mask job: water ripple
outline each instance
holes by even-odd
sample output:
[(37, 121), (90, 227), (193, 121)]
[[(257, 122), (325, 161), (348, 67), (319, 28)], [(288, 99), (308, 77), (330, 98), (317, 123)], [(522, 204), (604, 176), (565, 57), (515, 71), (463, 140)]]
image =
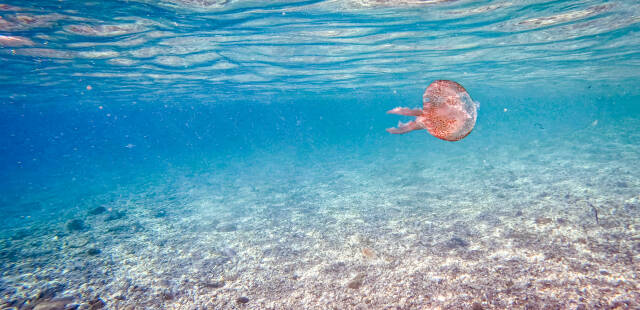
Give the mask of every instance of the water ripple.
[(488, 83), (496, 86), (529, 84), (539, 82), (561, 81), (566, 84), (602, 81), (639, 80), (640, 4), (636, 1), (500, 1), (476, 3), (471, 1), (417, 0), (279, 1), (194, 0), (134, 1), (125, 5), (121, 2), (70, 2), (61, 7), (56, 0), (42, 1), (32, 6), (27, 2), (14, 0), (0, 5), (0, 59), (10, 71), (2, 73), (0, 95), (4, 98), (30, 94), (32, 86), (46, 86), (54, 93), (66, 92), (85, 93), (83, 85), (89, 83), (97, 90), (125, 92), (166, 93), (168, 89), (183, 87), (206, 90), (207, 94), (232, 90), (257, 92), (290, 91), (324, 92), (342, 89), (369, 88), (411, 88), (437, 78), (456, 78), (468, 83)]

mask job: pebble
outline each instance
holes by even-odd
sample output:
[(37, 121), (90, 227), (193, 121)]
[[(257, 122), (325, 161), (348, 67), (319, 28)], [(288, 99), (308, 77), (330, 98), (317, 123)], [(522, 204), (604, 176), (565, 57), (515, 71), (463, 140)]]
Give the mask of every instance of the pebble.
[(92, 310), (102, 309), (106, 304), (105, 303), (100, 297), (97, 298), (89, 302), (89, 309)]
[(92, 256), (97, 255), (101, 253), (101, 250), (97, 248), (91, 248), (87, 250), (87, 254)]
[(56, 294), (64, 290), (65, 285), (58, 283), (54, 283), (50, 284), (44, 289), (39, 292), (36, 297), (39, 300), (50, 300), (54, 298)]
[(64, 297), (66, 298), (62, 298), (44, 301), (38, 302), (38, 304), (32, 309), (35, 310), (58, 310), (65, 309), (65, 307), (73, 301), (71, 297)]
[(359, 289), (362, 285), (363, 284), (365, 275), (362, 273), (357, 274), (352, 280), (351, 279), (347, 285), (347, 286), (352, 289)]
[(236, 300), (237, 303), (241, 304), (245, 304), (249, 302), (249, 298), (248, 298), (244, 296), (240, 297), (239, 296)]
[(224, 286), (224, 282), (222, 281), (214, 281), (212, 282), (208, 282), (204, 283), (204, 286), (210, 288), (220, 288)]

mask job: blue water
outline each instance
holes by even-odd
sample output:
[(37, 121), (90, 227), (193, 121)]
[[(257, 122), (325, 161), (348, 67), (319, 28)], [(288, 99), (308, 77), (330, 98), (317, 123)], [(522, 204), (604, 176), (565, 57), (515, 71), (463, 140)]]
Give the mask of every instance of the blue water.
[[(635, 1), (218, 1), (214, 0), (116, 1), (9, 1), (0, 3), (0, 309), (30, 309), (37, 306), (157, 309), (381, 309), (389, 306), (410, 309), (489, 309), (547, 307), (568, 309), (639, 308), (640, 212), (640, 5)], [(480, 105), (476, 126), (469, 136), (458, 142), (441, 141), (423, 131), (391, 136), (384, 130), (410, 118), (385, 114), (396, 106), (420, 107), (426, 86), (439, 78), (458, 81)]]

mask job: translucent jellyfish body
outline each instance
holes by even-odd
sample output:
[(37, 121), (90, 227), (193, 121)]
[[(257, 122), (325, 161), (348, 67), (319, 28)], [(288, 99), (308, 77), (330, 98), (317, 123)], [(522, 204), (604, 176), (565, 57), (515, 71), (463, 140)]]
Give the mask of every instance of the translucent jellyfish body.
[(386, 130), (393, 134), (400, 134), (416, 130), (425, 129), (432, 135), (440, 139), (448, 141), (457, 141), (462, 139), (468, 135), (472, 130), (475, 124), (477, 115), (477, 103), (473, 101), (465, 89), (459, 84), (453, 81), (447, 80), (436, 80), (428, 86), (423, 96), (423, 109), (412, 109), (401, 107), (395, 108), (386, 113), (411, 116), (415, 116), (416, 119), (407, 123), (399, 123), (397, 128), (390, 128)]

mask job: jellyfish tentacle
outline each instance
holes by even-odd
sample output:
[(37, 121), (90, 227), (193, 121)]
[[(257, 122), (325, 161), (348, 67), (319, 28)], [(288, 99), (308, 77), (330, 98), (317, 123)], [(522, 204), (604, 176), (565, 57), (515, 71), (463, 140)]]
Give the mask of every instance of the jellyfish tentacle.
[(388, 111), (387, 110), (387, 114), (393, 114), (409, 116), (420, 116), (424, 113), (422, 109), (411, 109), (404, 107), (397, 107), (393, 109)]
[(403, 134), (411, 131), (423, 129), (425, 128), (418, 122), (414, 121), (411, 121), (406, 123), (399, 122), (396, 128), (390, 128), (386, 129), (386, 131), (392, 134)]

